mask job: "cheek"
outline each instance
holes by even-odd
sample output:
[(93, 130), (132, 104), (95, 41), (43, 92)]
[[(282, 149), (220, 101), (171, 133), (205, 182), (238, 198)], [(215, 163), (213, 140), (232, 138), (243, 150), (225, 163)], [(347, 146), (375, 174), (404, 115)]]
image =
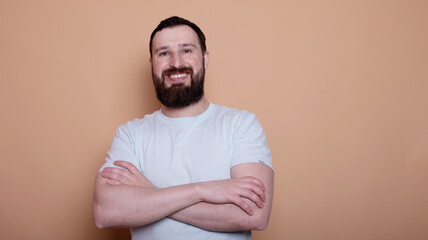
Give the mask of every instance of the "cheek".
[(161, 75), (163, 70), (165, 66), (165, 64), (161, 62), (155, 62), (157, 63), (153, 63), (153, 68), (152, 68), (155, 74), (160, 75)]
[(194, 70), (196, 69), (200, 69), (198, 68), (202, 67), (203, 63), (202, 59), (200, 62), (199, 59), (189, 59), (189, 61), (187, 61), (188, 65), (190, 65)]

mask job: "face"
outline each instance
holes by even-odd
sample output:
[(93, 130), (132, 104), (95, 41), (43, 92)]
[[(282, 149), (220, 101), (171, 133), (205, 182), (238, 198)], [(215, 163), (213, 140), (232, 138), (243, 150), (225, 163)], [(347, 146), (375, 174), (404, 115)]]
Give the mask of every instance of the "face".
[(189, 27), (185, 25), (181, 25), (170, 28), (166, 28), (156, 33), (153, 39), (152, 46), (153, 55), (151, 60), (153, 80), (158, 98), (165, 106), (178, 108), (187, 106), (200, 100), (203, 95), (203, 86), (205, 69), (208, 63), (208, 53), (203, 54), (196, 33)]

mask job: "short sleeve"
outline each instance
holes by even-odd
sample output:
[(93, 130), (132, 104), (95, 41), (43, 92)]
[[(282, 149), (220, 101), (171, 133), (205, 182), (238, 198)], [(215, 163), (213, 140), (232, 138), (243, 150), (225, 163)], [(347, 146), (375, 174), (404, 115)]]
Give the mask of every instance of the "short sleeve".
[(265, 133), (262, 127), (255, 114), (247, 113), (239, 122), (234, 134), (232, 160), (231, 167), (239, 164), (246, 163), (259, 163), (264, 164), (268, 166), (273, 169), (271, 154), (267, 141)]
[(127, 161), (131, 163), (135, 166), (141, 171), (140, 163), (138, 163), (135, 148), (135, 144), (136, 138), (135, 136), (132, 121), (122, 125), (118, 128), (114, 137), (110, 148), (108, 152), (108, 155), (104, 164), (99, 171), (101, 171), (106, 167), (117, 167), (112, 162), (119, 160)]

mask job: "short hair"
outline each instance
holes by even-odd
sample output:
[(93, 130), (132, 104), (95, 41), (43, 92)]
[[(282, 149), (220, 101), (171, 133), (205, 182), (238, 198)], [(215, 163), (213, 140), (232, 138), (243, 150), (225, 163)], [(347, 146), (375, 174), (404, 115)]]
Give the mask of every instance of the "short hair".
[(200, 28), (195, 24), (183, 18), (177, 16), (173, 16), (166, 19), (160, 22), (159, 24), (154, 30), (151, 35), (149, 45), (150, 51), (150, 55), (152, 58), (152, 42), (154, 37), (157, 32), (162, 30), (166, 28), (170, 28), (175, 26), (186, 25), (190, 27), (194, 30), (198, 37), (200, 46), (201, 46), (202, 53), (203, 55), (206, 51), (206, 39), (204, 34)]

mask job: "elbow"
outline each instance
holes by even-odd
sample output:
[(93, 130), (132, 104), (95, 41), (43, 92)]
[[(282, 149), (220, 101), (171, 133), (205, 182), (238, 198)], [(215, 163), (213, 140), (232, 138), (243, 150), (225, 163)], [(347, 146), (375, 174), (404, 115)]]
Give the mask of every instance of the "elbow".
[(256, 220), (255, 220), (253, 224), (252, 230), (254, 230), (261, 231), (266, 229), (268, 224), (268, 219), (266, 218), (260, 218)]
[(107, 227), (107, 226), (103, 216), (100, 211), (99, 212), (96, 206), (94, 206), (93, 211), (93, 215), (95, 226), (100, 229), (108, 228)]
[(127, 221), (123, 214), (118, 212), (116, 208), (108, 205), (96, 203), (94, 201), (93, 208), (93, 219), (96, 227), (100, 229), (113, 228), (122, 228), (134, 226)]
[(251, 216), (250, 217), (243, 221), (242, 222), (242, 218), (237, 227), (237, 230), (252, 230), (261, 231), (266, 229), (268, 224), (268, 220), (267, 218)]
[(255, 211), (255, 214), (251, 217), (252, 221), (252, 230), (262, 231), (265, 230), (268, 226), (271, 210), (271, 206), (267, 207), (269, 208), (259, 209), (259, 211)]
[(94, 222), (96, 227), (100, 229), (104, 229), (109, 227), (108, 226), (106, 222), (102, 217), (103, 216), (95, 215), (94, 213)]
[(108, 211), (104, 211), (98, 204), (94, 203), (93, 208), (93, 215), (95, 226), (100, 229), (103, 229), (107, 228), (112, 227), (109, 220), (110, 219), (108, 216)]
[(115, 227), (114, 219), (117, 219), (113, 216), (116, 214), (114, 210), (115, 208), (108, 199), (108, 194), (106, 194), (107, 190), (102, 183), (100, 175), (97, 175), (97, 178), (94, 193), (93, 199), (92, 206), (93, 219), (96, 227), (102, 229)]
[(100, 219), (96, 217), (94, 217), (95, 226), (100, 229), (104, 229), (107, 228), (106, 224)]
[(269, 215), (271, 214), (264, 214), (259, 212), (259, 214), (256, 214), (252, 216), (250, 216), (246, 222), (246, 226), (242, 226), (246, 229), (244, 230), (254, 230), (261, 231), (266, 229), (268, 225), (269, 219)]

